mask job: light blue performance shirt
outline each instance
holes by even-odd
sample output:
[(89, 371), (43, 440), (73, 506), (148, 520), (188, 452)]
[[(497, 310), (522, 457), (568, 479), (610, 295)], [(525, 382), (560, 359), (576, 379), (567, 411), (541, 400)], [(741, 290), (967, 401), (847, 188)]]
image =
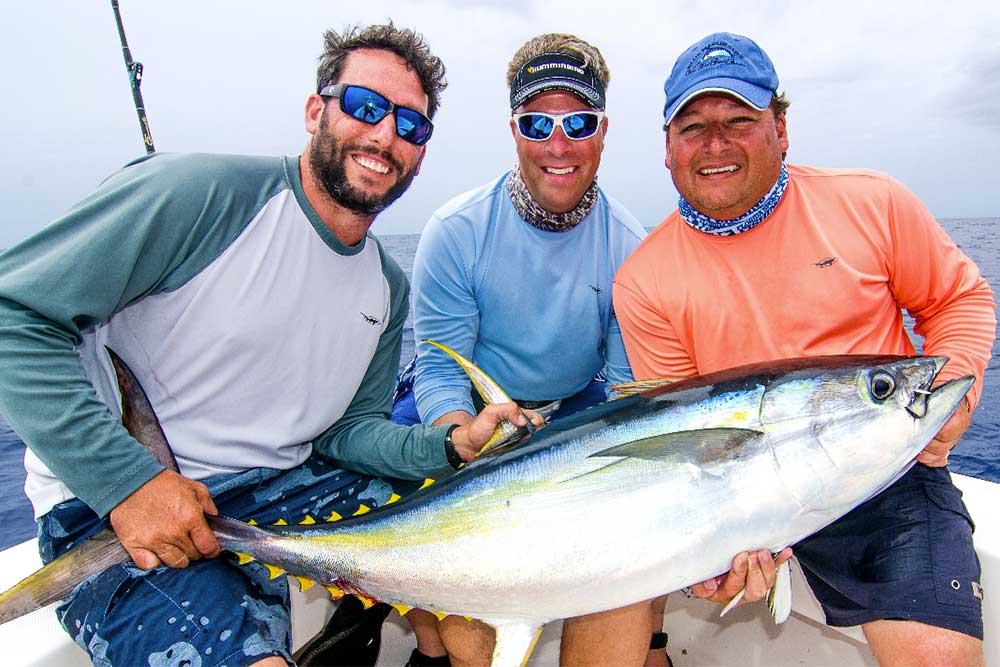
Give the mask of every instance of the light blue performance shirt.
[(414, 395), (421, 420), (428, 425), (449, 411), (464, 410), (474, 414), (470, 382), (458, 365), (439, 349), (420, 342), (429, 338), (450, 347), (475, 362), (516, 400), (563, 399), (583, 389), (602, 369), (611, 383), (633, 379), (611, 303), (612, 281), (619, 266), (645, 236), (645, 230), (622, 205), (601, 191), (593, 208), (575, 228), (564, 232), (543, 231), (525, 222), (515, 209), (505, 186), (506, 174), (491, 183), (449, 201), (431, 217), (421, 236), (413, 266), (414, 322), (417, 356)]

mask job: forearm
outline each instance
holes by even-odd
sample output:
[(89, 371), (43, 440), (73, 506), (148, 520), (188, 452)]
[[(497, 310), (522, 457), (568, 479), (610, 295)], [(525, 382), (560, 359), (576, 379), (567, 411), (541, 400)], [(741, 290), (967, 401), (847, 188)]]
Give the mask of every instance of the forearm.
[(464, 410), (456, 410), (444, 414), (433, 422), (433, 426), (456, 425), (466, 425), (470, 423), (474, 420), (474, 415)]
[(373, 416), (354, 420), (350, 423), (337, 425), (314, 442), (314, 450), (346, 469), (376, 476), (415, 479), (439, 476), (453, 470), (445, 456), (444, 441), (450, 426), (429, 426), (425, 425), (403, 426), (391, 422), (384, 417)]
[(946, 356), (949, 360), (939, 375), (939, 380), (949, 380), (969, 374), (975, 375), (977, 381), (967, 396), (972, 410), (978, 404), (986, 367), (991, 357), (996, 330), (995, 307), (989, 286), (984, 281), (973, 290), (929, 319), (917, 322), (916, 332), (925, 337), (924, 354)]
[(64, 482), (70, 490), (102, 516), (163, 469), (142, 446), (130, 437), (105, 404), (99, 400), (81, 364), (74, 336), (21, 305), (0, 298), (0, 409), (17, 433), (50, 470)]
[(472, 269), (475, 265), (476, 257), (465, 236), (455, 237), (455, 225), (446, 225), (438, 218), (432, 217), (425, 228), (414, 259), (413, 272), (414, 296), (414, 335), (417, 342), (417, 363), (414, 386), (414, 396), (418, 412), (425, 423), (437, 423), (447, 413), (458, 411), (474, 414), (470, 382), (460, 367), (444, 351), (422, 342), (428, 338), (444, 345), (472, 360), (479, 335), (479, 308), (472, 285)]
[(609, 386), (615, 384), (630, 382), (634, 379), (627, 355), (620, 327), (616, 316), (612, 315), (610, 322), (605, 348), (605, 365), (603, 370)]

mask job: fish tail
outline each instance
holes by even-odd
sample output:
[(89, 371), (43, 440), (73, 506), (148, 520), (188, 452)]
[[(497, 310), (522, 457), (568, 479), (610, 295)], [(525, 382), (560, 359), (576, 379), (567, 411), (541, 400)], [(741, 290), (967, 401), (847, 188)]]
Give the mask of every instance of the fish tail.
[(64, 598), (86, 579), (115, 564), (131, 562), (128, 553), (111, 530), (105, 529), (37, 571), (0, 595), (0, 625)]
[(221, 546), (228, 551), (248, 554), (258, 558), (259, 546), (269, 538), (273, 539), (275, 535), (256, 527), (231, 518), (219, 516), (206, 516), (206, 521), (215, 534)]

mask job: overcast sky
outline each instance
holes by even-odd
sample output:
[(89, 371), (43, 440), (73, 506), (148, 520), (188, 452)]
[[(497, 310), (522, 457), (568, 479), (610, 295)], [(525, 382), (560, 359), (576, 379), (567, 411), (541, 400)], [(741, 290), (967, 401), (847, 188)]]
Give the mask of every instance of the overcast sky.
[[(789, 114), (790, 162), (826, 166), (858, 166), (886, 170), (914, 189), (937, 217), (996, 217), (1000, 211), (1000, 2), (853, 2), (537, 1), (488, 2), (296, 0), (281, 2), (249, 0), (119, 0), (133, 57), (145, 64), (144, 96), (154, 140), (159, 150), (298, 155), (304, 144), (303, 103), (312, 89), (323, 29), (389, 19), (422, 32), (448, 68), (449, 82), (423, 169), (408, 193), (376, 221), (375, 233), (418, 233), (433, 210), (458, 193), (487, 182), (514, 163), (504, 74), (509, 57), (527, 38), (548, 31), (573, 32), (601, 48), (613, 74), (608, 93), (609, 133), (599, 176), (602, 186), (650, 227), (676, 207), (676, 195), (663, 164), (662, 83), (678, 54), (709, 32), (724, 30), (750, 35), (770, 53), (792, 105)], [(0, 248), (27, 237), (92, 190), (104, 177), (143, 151), (109, 0), (4, 1), (0, 55), (3, 121), (0, 125)]]

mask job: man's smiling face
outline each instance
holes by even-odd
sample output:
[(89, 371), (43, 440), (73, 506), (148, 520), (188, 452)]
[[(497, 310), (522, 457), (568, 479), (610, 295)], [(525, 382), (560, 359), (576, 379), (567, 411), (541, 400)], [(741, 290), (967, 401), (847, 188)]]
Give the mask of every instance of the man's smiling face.
[[(555, 128), (550, 138), (544, 141), (531, 141), (521, 136), (512, 120), (511, 131), (515, 141), (521, 175), (530, 194), (537, 204), (550, 213), (565, 213), (575, 208), (595, 178), (600, 162), (608, 120), (604, 119), (595, 134), (583, 140), (569, 140), (560, 125)], [(568, 92), (558, 90), (539, 94), (515, 110), (519, 113), (536, 112), (559, 114), (575, 111), (592, 111), (593, 109), (576, 96)]]
[(695, 209), (708, 216), (722, 220), (731, 220), (745, 213), (766, 195), (777, 181), (781, 169), (782, 155), (789, 148), (784, 115), (776, 119), (771, 109), (757, 110), (723, 93), (710, 93), (692, 100), (672, 120), (667, 131), (665, 164), (670, 171), (676, 189)]
[[(398, 198), (409, 186), (418, 169), (426, 147), (413, 145), (399, 137), (395, 128), (395, 114), (389, 114), (374, 126), (342, 113), (337, 98), (326, 98), (327, 102), (315, 130), (310, 158), (310, 166), (325, 190), (340, 205), (359, 214), (372, 215), (378, 213)], [(426, 113), (428, 101), (415, 72), (409, 69), (400, 57), (391, 52), (373, 49), (361, 49), (349, 55), (339, 78), (341, 82), (359, 85), (375, 91), (397, 104)]]

